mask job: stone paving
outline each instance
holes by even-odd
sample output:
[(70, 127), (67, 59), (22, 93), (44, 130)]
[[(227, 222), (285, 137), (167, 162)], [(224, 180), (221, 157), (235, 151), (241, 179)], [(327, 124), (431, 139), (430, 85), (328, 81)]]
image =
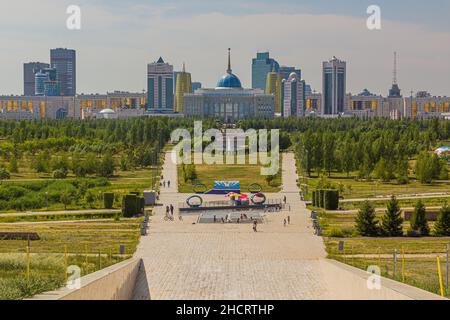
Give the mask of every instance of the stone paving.
[[(151, 299), (315, 299), (324, 297), (325, 285), (321, 280), (318, 259), (326, 256), (321, 239), (312, 235), (305, 206), (300, 200), (296, 184), (295, 163), (292, 153), (283, 157), (283, 190), (281, 194), (268, 196), (280, 198), (285, 194), (293, 210), (289, 212), (274, 213), (268, 216), (265, 223), (258, 226), (258, 233), (254, 233), (251, 225), (245, 224), (192, 224), (197, 217), (184, 217), (183, 222), (176, 218), (174, 222), (164, 222), (165, 206), (171, 203), (176, 205), (187, 197), (177, 193), (177, 184), (176, 169), (167, 153), (163, 172), (164, 180), (171, 180), (171, 188), (162, 188), (161, 201), (164, 205), (156, 210), (156, 216), (152, 218), (148, 237), (143, 237), (136, 256), (143, 257)], [(283, 220), (291, 215), (291, 225), (284, 227)], [(223, 196), (209, 196), (208, 200), (223, 200)]]

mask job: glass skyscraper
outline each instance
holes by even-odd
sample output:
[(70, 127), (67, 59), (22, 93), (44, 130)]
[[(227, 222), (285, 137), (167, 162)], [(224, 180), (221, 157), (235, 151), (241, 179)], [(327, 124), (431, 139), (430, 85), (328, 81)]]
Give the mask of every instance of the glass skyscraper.
[(27, 96), (34, 96), (35, 94), (35, 76), (40, 70), (51, 67), (50, 66), (50, 65), (46, 63), (36, 62), (32, 62), (28, 63), (24, 63), (24, 95)]
[(60, 94), (63, 96), (76, 96), (76, 51), (71, 49), (56, 48), (58, 49), (52, 49), (50, 52), (51, 67), (56, 69), (56, 76), (59, 83)]
[(327, 115), (335, 115), (344, 112), (345, 104), (346, 82), (346, 62), (333, 57), (333, 59), (327, 62), (323, 62), (323, 80), (322, 103), (322, 114)]
[(154, 113), (174, 113), (174, 79), (173, 66), (167, 63), (160, 57), (158, 61), (153, 63), (148, 64), (147, 70), (148, 72), (147, 76), (148, 96), (148, 111)]
[(279, 72), (280, 67), (278, 62), (270, 57), (269, 52), (258, 52), (257, 57), (252, 59), (252, 89), (260, 89), (265, 90), (266, 86), (267, 74), (273, 71)]

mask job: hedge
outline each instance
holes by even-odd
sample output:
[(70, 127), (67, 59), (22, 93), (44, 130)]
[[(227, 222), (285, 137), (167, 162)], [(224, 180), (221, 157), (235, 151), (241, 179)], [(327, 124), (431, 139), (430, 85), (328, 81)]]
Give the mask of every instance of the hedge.
[(132, 194), (128, 194), (123, 197), (122, 204), (122, 215), (125, 217), (132, 217), (138, 214), (139, 212), (138, 205), (138, 201), (136, 195)]
[(337, 190), (325, 190), (325, 204), (324, 208), (327, 210), (337, 210), (339, 207), (339, 191)]
[(312, 201), (313, 206), (323, 208), (327, 210), (337, 210), (339, 207), (339, 192), (340, 191), (331, 189), (333, 190), (318, 189), (318, 190), (312, 192)]
[(316, 196), (317, 192), (316, 191), (312, 191), (312, 206), (316, 207), (317, 206), (316, 203)]
[(104, 204), (104, 208), (107, 209), (112, 209), (114, 204), (114, 193), (104, 193), (103, 196)]

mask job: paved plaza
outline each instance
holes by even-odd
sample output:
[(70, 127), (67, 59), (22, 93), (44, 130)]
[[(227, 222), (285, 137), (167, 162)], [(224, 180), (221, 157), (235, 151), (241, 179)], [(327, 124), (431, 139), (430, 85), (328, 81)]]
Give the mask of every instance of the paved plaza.
[[(385, 292), (375, 295), (365, 287), (367, 283), (352, 273), (334, 265), (325, 259), (326, 255), (322, 239), (314, 235), (306, 205), (300, 198), (296, 182), (297, 178), (294, 155), (289, 153), (283, 156), (282, 190), (281, 194), (269, 194), (268, 198), (282, 198), (285, 194), (292, 210), (267, 215), (264, 223), (259, 225), (257, 233), (253, 232), (251, 224), (194, 224), (197, 220), (198, 216), (186, 216), (181, 222), (176, 215), (175, 222), (164, 221), (165, 206), (171, 204), (175, 206), (189, 195), (177, 193), (176, 166), (171, 162), (170, 154), (166, 154), (166, 159), (163, 171), (164, 178), (171, 181), (170, 188), (162, 188), (160, 203), (164, 204), (156, 209), (156, 215), (152, 217), (148, 236), (142, 238), (136, 256), (143, 258), (145, 269), (138, 278), (135, 294), (136, 299), (192, 300), (205, 299), (296, 300), (301, 299), (378, 298), (401, 299), (394, 293), (384, 297)], [(344, 285), (356, 283), (361, 287), (361, 291), (352, 294)], [(207, 200), (223, 200), (223, 196), (206, 196)], [(292, 224), (284, 227), (283, 222), (290, 215)]]

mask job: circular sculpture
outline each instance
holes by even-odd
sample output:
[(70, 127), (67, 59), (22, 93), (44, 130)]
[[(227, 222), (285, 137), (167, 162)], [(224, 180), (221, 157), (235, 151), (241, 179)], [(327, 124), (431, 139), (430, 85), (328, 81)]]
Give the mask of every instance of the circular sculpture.
[(264, 205), (267, 199), (265, 195), (262, 193), (255, 193), (251, 198), (252, 203), (255, 205)]
[(193, 189), (194, 193), (201, 194), (203, 194), (207, 192), (208, 190), (206, 185), (201, 183), (200, 183), (193, 185)]
[[(202, 197), (198, 196), (199, 195), (195, 195), (190, 197), (186, 200), (187, 205), (192, 208), (198, 208), (202, 206), (203, 202), (203, 201)], [(194, 199), (198, 199), (200, 201), (197, 203), (193, 202)]]
[(250, 184), (248, 188), (248, 191), (253, 194), (261, 193), (262, 189), (262, 186), (261, 185), (257, 183), (252, 183), (254, 184)]

